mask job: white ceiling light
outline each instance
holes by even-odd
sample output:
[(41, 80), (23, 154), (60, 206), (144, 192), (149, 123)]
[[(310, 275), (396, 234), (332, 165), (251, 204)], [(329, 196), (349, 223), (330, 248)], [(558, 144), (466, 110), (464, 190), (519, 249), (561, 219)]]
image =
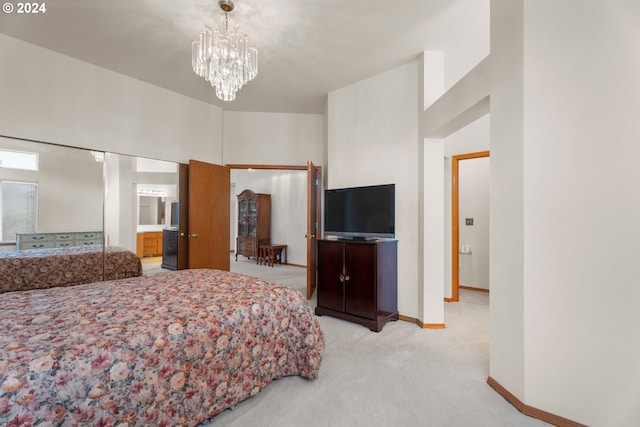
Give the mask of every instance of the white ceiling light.
[(219, 29), (213, 30), (207, 24), (200, 33), (200, 38), (192, 42), (192, 65), (194, 72), (205, 79), (215, 88), (216, 95), (220, 100), (231, 101), (235, 99), (236, 93), (243, 86), (256, 77), (258, 69), (258, 53), (256, 49), (248, 46), (248, 39), (246, 34), (239, 32), (237, 24), (229, 31), (228, 24), (228, 14), (235, 7), (231, 0), (219, 0), (219, 6), (225, 12), (224, 20)]

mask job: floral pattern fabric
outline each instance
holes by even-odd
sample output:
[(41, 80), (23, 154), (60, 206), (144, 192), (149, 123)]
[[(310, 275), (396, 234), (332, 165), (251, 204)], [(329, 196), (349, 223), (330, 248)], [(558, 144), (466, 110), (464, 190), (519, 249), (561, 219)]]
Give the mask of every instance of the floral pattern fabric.
[(143, 272), (141, 262), (134, 252), (116, 246), (87, 245), (74, 247), (23, 250), (8, 252), (0, 252), (0, 293), (5, 292), (68, 286), (90, 283), (101, 281), (141, 276)]
[(195, 426), (258, 392), (273, 380), (287, 375), (298, 375), (311, 379), (317, 378), (324, 347), (324, 337), (317, 321), (301, 293), (293, 289), (241, 275), (215, 270), (184, 270), (126, 279), (61, 288), (3, 293), (0, 297), (0, 426)]

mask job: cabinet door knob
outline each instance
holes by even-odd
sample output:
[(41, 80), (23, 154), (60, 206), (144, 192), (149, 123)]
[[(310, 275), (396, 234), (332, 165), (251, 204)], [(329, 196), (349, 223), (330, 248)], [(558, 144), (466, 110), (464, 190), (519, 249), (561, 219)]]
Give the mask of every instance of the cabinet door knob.
[(344, 275), (340, 275), (339, 278), (342, 283), (344, 283), (345, 279), (345, 276)]
[(346, 280), (344, 281), (349, 281), (350, 279), (350, 278), (347, 274), (344, 279)]

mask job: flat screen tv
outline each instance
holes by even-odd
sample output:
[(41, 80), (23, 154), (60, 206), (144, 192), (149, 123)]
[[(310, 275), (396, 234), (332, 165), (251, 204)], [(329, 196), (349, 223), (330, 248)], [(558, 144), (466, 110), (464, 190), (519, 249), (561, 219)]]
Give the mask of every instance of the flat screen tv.
[(381, 185), (358, 187), (325, 190), (324, 211), (324, 235), (355, 239), (395, 238), (395, 184)]

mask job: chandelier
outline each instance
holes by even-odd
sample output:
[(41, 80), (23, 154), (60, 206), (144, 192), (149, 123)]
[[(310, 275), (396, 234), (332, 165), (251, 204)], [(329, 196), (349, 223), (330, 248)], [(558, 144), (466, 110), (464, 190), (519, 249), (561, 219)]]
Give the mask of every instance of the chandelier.
[(228, 24), (228, 14), (235, 7), (231, 0), (219, 0), (219, 6), (225, 12), (224, 20), (219, 29), (212, 30), (207, 24), (201, 32), (199, 39), (192, 42), (192, 66), (195, 73), (205, 79), (215, 88), (216, 95), (220, 100), (231, 101), (235, 99), (237, 91), (256, 77), (258, 69), (258, 53), (256, 49), (248, 46), (248, 39), (246, 34), (239, 32), (237, 24), (229, 31)]

